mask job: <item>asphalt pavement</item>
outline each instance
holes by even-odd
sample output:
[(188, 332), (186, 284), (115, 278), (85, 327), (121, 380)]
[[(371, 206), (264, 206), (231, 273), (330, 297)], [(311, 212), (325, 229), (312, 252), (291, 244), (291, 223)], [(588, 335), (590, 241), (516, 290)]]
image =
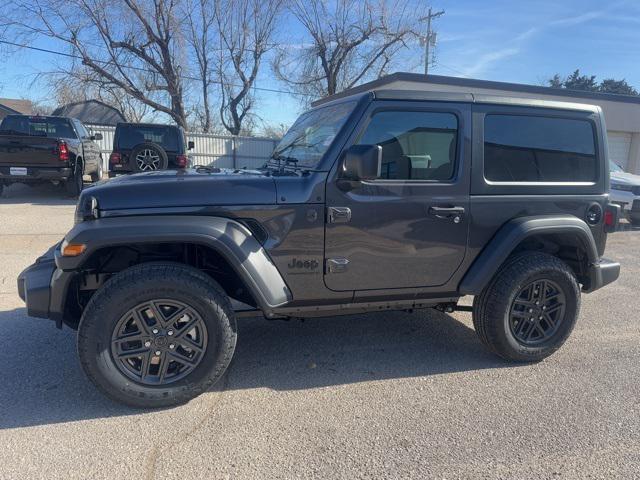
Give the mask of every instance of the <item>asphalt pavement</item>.
[(182, 407), (144, 412), (124, 407), (103, 398), (83, 375), (76, 356), (74, 331), (56, 329), (52, 321), (27, 317), (14, 282), (19, 272), (65, 234), (72, 224), (74, 204), (59, 188), (15, 185), (0, 200), (0, 380), (0, 478), (184, 479), (395, 478), (631, 479), (640, 477), (640, 231), (629, 230), (610, 235), (606, 256), (619, 260), (624, 268), (617, 284), (583, 297), (582, 312), (572, 336), (561, 350), (540, 364), (523, 366), (501, 361), (485, 350), (476, 336), (468, 312), (449, 315), (429, 310), (412, 313), (382, 313), (287, 322), (241, 319), (235, 357), (225, 377), (214, 389)]

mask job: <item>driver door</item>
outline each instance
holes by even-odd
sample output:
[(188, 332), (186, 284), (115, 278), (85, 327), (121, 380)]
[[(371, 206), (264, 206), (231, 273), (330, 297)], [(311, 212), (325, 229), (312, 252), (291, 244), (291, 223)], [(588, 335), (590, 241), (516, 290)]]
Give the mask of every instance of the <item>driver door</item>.
[(334, 291), (393, 289), (440, 286), (446, 283), (460, 266), (466, 254), (469, 219), (469, 186), (470, 152), (463, 132), (471, 123), (471, 106), (464, 104), (378, 101), (372, 104), (361, 126), (349, 144), (378, 145), (383, 148), (380, 178), (371, 181), (353, 182), (348, 188), (339, 179), (340, 164), (335, 168), (327, 186), (327, 220), (325, 232), (325, 285)]

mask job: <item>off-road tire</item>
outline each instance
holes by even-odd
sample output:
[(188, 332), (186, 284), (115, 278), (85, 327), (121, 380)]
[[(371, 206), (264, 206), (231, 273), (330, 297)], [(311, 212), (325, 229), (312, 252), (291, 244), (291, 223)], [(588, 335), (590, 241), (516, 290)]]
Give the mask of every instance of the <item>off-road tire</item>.
[[(581, 295), (579, 285), (571, 268), (563, 261), (549, 254), (538, 252), (523, 252), (510, 257), (480, 294), (473, 299), (473, 321), (474, 327), (482, 343), (492, 352), (505, 359), (518, 362), (538, 362), (551, 355), (564, 344), (574, 327), (579, 314)], [(516, 296), (529, 283), (543, 279), (552, 280), (563, 292), (566, 302), (563, 320), (555, 334), (543, 343), (534, 346), (522, 344), (514, 335), (509, 325), (511, 308)]]
[[(182, 404), (206, 391), (222, 377), (232, 358), (235, 348), (237, 335), (235, 317), (230, 301), (222, 288), (210, 277), (191, 267), (175, 263), (149, 263), (131, 267), (110, 278), (92, 297), (81, 318), (78, 331), (78, 353), (83, 370), (100, 391), (115, 401), (134, 407), (143, 408), (167, 407)], [(166, 385), (147, 385), (134, 381), (123, 373), (114, 360), (110, 348), (113, 331), (118, 321), (127, 311), (143, 301), (160, 298), (173, 299), (184, 303), (196, 311), (206, 324), (207, 336), (206, 350), (197, 366), (184, 378)]]
[(67, 193), (72, 197), (77, 198), (80, 194), (84, 187), (83, 174), (83, 165), (81, 162), (77, 162), (74, 168), (73, 175), (64, 182), (64, 186)]
[[(134, 172), (165, 170), (168, 168), (168, 157), (166, 152), (162, 146), (152, 142), (145, 142), (134, 146), (129, 157), (130, 158), (129, 162)], [(149, 150), (156, 153), (159, 158), (158, 167), (151, 170), (143, 170), (139, 165), (136, 157), (145, 150)]]

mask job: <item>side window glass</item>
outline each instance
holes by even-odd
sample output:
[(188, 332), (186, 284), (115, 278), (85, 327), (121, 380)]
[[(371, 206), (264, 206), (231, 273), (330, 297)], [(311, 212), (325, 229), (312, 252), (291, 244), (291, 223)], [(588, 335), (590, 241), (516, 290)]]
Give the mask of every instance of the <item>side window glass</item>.
[(484, 175), (488, 181), (499, 182), (594, 182), (597, 178), (597, 166), (594, 133), (591, 123), (585, 120), (521, 115), (506, 115), (490, 114), (485, 117), (484, 150)]
[(381, 179), (440, 181), (448, 181), (453, 178), (455, 170), (458, 122), (456, 116), (449, 113), (410, 111), (384, 111), (374, 114), (366, 130), (357, 143), (364, 145), (378, 145), (382, 147), (382, 158)]

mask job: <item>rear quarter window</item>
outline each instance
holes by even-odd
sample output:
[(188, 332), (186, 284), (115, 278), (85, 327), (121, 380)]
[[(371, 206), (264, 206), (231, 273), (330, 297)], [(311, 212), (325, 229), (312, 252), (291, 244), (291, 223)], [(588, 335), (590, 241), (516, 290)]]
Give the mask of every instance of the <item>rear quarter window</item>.
[(484, 130), (484, 177), (490, 183), (594, 183), (598, 176), (594, 127), (591, 122), (584, 120), (539, 116), (490, 114), (485, 117)]

